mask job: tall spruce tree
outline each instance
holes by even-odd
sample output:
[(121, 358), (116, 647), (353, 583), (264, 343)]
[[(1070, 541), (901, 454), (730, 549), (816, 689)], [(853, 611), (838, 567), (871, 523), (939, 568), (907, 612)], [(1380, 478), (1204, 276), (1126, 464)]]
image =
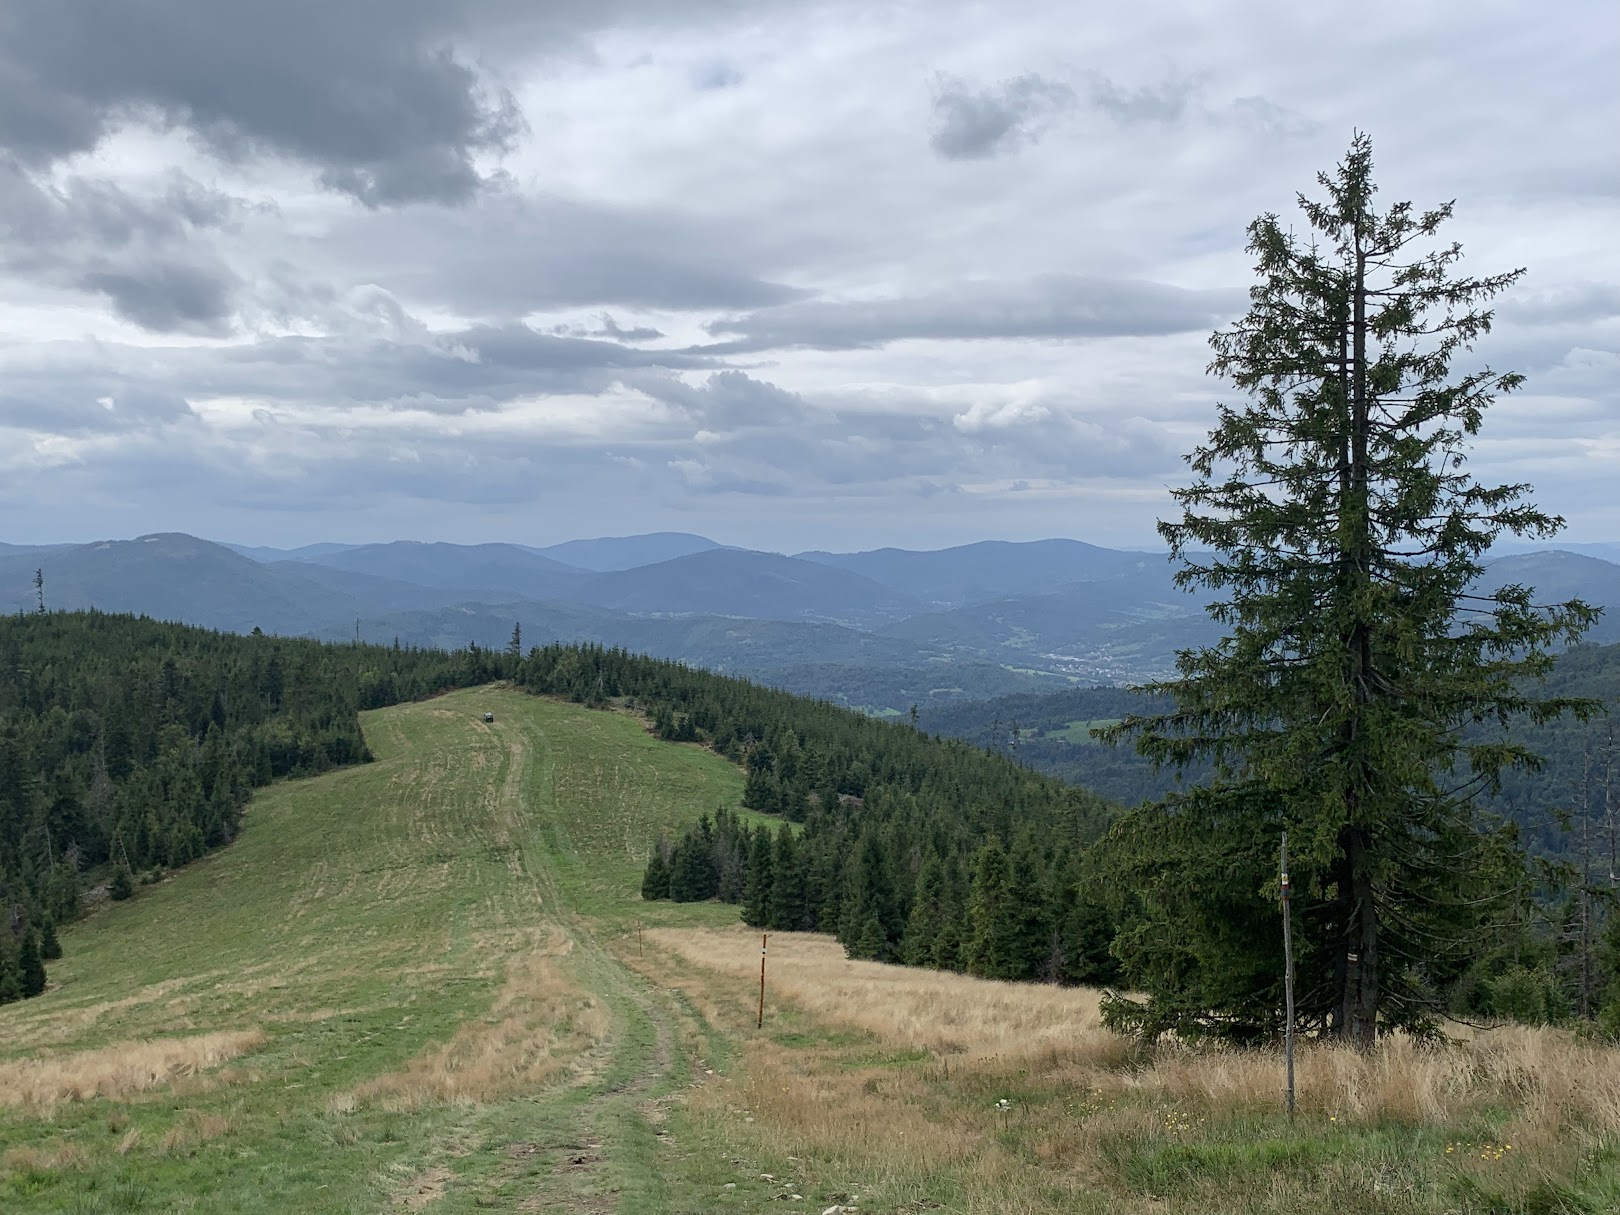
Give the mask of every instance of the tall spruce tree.
[(785, 821), (780, 827), (776, 839), (772, 863), (773, 877), (767, 912), (767, 926), (776, 931), (801, 931), (807, 926), (806, 884), (806, 858), (797, 847), (792, 829)]
[(744, 922), (753, 927), (767, 927), (769, 920), (770, 903), (774, 883), (772, 839), (768, 829), (762, 824), (758, 824), (753, 833), (746, 876), (742, 896)]
[(911, 910), (902, 942), (901, 959), (909, 965), (930, 966), (934, 964), (934, 951), (938, 939), (945, 910), (945, 880), (944, 869), (937, 852), (931, 848), (924, 853), (915, 882)]
[(1128, 815), (1104, 845), (1125, 924), (1114, 948), (1148, 1003), (1113, 1002), (1112, 1023), (1142, 1029), (1268, 1034), (1281, 1026), (1280, 938), (1275, 875), (1278, 834), (1290, 830), (1302, 1027), (1365, 1046), (1383, 1029), (1432, 1030), (1440, 986), (1510, 899), (1518, 874), (1509, 842), (1479, 817), (1474, 802), (1507, 769), (1537, 760), (1494, 730), (1514, 718), (1540, 722), (1586, 703), (1537, 697), (1525, 688), (1549, 669), (1553, 644), (1575, 640), (1596, 614), (1580, 602), (1538, 607), (1527, 587), (1509, 586), (1487, 598), (1470, 593), (1489, 545), (1503, 535), (1551, 536), (1563, 523), (1526, 502), (1527, 485), (1480, 486), (1464, 470), (1466, 451), (1494, 397), (1522, 381), (1473, 362), (1459, 375), (1451, 367), (1492, 324), (1484, 303), (1519, 279), (1520, 270), (1479, 279), (1456, 276), (1460, 246), (1433, 242), (1453, 208), (1375, 210), (1370, 140), (1358, 133), (1337, 171), (1317, 177), (1327, 197), (1298, 200), (1311, 232), (1303, 239), (1268, 213), (1248, 228), (1258, 276), (1246, 317), (1213, 336), (1211, 371), (1248, 395), (1242, 403), (1221, 406), (1210, 438), (1188, 458), (1197, 480), (1175, 493), (1182, 518), (1159, 526), (1180, 564), (1177, 581), (1217, 591), (1211, 613), (1228, 631), (1219, 645), (1181, 655), (1176, 677), (1151, 686), (1175, 705), (1165, 714), (1128, 717), (1113, 733), (1164, 765), (1212, 764), (1210, 782)]
[(1007, 853), (999, 838), (993, 835), (974, 857), (971, 889), (967, 907), (968, 931), (963, 953), (966, 971), (980, 977), (1003, 979), (1019, 977), (1015, 972), (1017, 952), (1015, 910), (1009, 897), (1009, 870)]

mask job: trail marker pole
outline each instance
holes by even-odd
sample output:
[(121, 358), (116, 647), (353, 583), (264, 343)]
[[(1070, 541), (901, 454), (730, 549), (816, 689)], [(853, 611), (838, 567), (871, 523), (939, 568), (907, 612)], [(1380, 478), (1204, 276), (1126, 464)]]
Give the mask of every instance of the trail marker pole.
[(760, 982), (760, 990), (758, 1012), (757, 1028), (762, 1029), (765, 998), (766, 976), (766, 956), (768, 940), (768, 934), (762, 934)]
[(1287, 834), (1284, 830), (1281, 845), (1281, 879), (1280, 886), (1283, 916), (1283, 926), (1285, 957), (1285, 1010), (1286, 1108), (1291, 1123), (1295, 1115), (1295, 1034), (1294, 965), (1291, 935), (1291, 916)]

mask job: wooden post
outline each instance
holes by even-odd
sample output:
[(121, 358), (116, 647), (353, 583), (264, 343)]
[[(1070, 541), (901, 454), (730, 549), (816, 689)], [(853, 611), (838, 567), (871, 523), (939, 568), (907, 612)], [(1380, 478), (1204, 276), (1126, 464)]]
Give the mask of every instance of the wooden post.
[(1282, 833), (1281, 856), (1281, 893), (1285, 958), (1285, 1015), (1286, 1107), (1288, 1118), (1292, 1122), (1295, 1115), (1295, 1034), (1294, 965), (1291, 935), (1291, 917), (1287, 835), (1286, 830)]
[(642, 937), (642, 924), (638, 919), (637, 924), (638, 948), (638, 956), (644, 956), (644, 949)]
[(760, 982), (760, 987), (757, 1028), (762, 1029), (765, 998), (766, 974), (766, 955), (768, 939), (768, 934), (762, 934)]

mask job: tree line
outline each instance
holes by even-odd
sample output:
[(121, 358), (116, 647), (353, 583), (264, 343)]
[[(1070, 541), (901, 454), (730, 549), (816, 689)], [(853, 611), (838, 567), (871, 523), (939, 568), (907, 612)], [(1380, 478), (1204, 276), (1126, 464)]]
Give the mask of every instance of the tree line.
[(747, 922), (771, 928), (835, 932), (852, 956), (946, 966), (998, 977), (1103, 981), (1112, 974), (1102, 908), (1081, 881), (1080, 858), (1114, 815), (1112, 804), (958, 740), (934, 738), (909, 727), (734, 679), (609, 649), (554, 646), (534, 651), (518, 666), (517, 681), (532, 690), (601, 705), (620, 698), (641, 708), (664, 739), (702, 742), (745, 767), (744, 807), (780, 818), (778, 830), (748, 826), (724, 807), (676, 839), (654, 845), (642, 886), (645, 897), (688, 901), (715, 899), (740, 905)]
[(187, 863), (235, 838), (250, 790), (280, 778), (306, 775), (369, 759), (357, 712), (505, 676), (510, 673), (511, 656), (472, 648), (457, 653), (226, 634), (142, 618), (96, 612), (39, 612), (0, 618), (0, 1002), (39, 993), (46, 983), (44, 964), (60, 953), (55, 928), (79, 915), (93, 879), (113, 898), (127, 898), (142, 880)]

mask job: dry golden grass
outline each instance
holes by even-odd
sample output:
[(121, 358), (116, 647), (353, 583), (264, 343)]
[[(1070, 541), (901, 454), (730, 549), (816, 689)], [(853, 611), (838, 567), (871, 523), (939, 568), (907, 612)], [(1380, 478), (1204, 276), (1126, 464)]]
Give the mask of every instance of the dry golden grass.
[[(1121, 1174), (1155, 1153), (1249, 1151), (1262, 1124), (1279, 1113), (1283, 1071), (1277, 1052), (1167, 1043), (1148, 1050), (1101, 1027), (1095, 992), (978, 980), (952, 974), (847, 960), (836, 942), (819, 935), (772, 934), (766, 1036), (751, 1036), (740, 1078), (707, 1086), (691, 1100), (695, 1110), (737, 1129), (767, 1151), (821, 1156), (892, 1192), (923, 1194), (931, 1178), (954, 1174), (963, 1208), (971, 1212), (1075, 1210), (1227, 1210), (1219, 1164), (1201, 1163), (1170, 1206), (1131, 1193)], [(1432, 1168), (1476, 1173), (1499, 1188), (1573, 1176), (1583, 1152), (1620, 1133), (1620, 1051), (1560, 1031), (1509, 1026), (1436, 1048), (1395, 1037), (1371, 1054), (1313, 1044), (1301, 1050), (1297, 1073), (1302, 1117), (1321, 1134), (1387, 1134), (1392, 1126), (1420, 1129), (1463, 1125), (1494, 1109), (1495, 1140), (1461, 1142)], [(759, 965), (759, 934), (739, 930), (649, 930), (646, 970), (661, 983), (680, 988), (706, 1016), (744, 1034), (753, 1029)], [(1396, 1183), (1380, 1161), (1324, 1157), (1310, 1165), (1309, 1186), (1348, 1193), (1371, 1193)], [(773, 1041), (770, 1022), (802, 1024), (802, 1013), (823, 1028), (859, 1031), (868, 1046)], [(1278, 1174), (1271, 1198), (1244, 1191), (1256, 1211), (1296, 1209), (1304, 1182)], [(1005, 1112), (995, 1102), (1009, 1093), (1016, 1098)]]
[(435, 1104), (468, 1104), (486, 1102), (534, 1089), (557, 1078), (609, 1030), (610, 1012), (575, 980), (564, 961), (573, 946), (569, 938), (554, 932), (511, 960), (501, 989), (485, 1016), (465, 1022), (450, 1040), (418, 1054), (400, 1071), (372, 1079), (332, 1101), (331, 1110), (342, 1114), (362, 1103), (374, 1103), (391, 1110), (413, 1110)]
[[(1275, 1052), (1165, 1043), (1148, 1053), (1100, 1025), (1097, 991), (992, 981), (922, 969), (848, 960), (835, 940), (821, 935), (783, 933), (770, 936), (768, 997), (792, 1004), (824, 1022), (867, 1032), (888, 1045), (950, 1057), (949, 1067), (993, 1073), (1033, 1068), (1080, 1091), (1140, 1095), (1226, 1110), (1275, 1108), (1281, 1085), (1280, 1061)], [(1482, 1101), (1520, 1109), (1530, 1124), (1551, 1129), (1579, 1126), (1620, 1134), (1620, 1050), (1557, 1030), (1505, 1025), (1444, 1047), (1432, 1047), (1398, 1036), (1370, 1055), (1333, 1046), (1305, 1045), (1296, 1063), (1300, 1108), (1339, 1119), (1434, 1122)], [(697, 931), (649, 930), (646, 939), (711, 972), (738, 979), (736, 1005), (746, 1011), (753, 1001), (759, 961), (757, 933), (742, 929)]]
[(38, 1057), (0, 1062), (0, 1105), (48, 1110), (59, 1103), (97, 1098), (117, 1100), (201, 1073), (263, 1044), (267, 1039), (263, 1030), (257, 1029), (217, 1032), (181, 1038), (130, 1041), (96, 1049), (63, 1054), (41, 1053)]
[(58, 1142), (47, 1147), (25, 1147), (13, 1149), (0, 1156), (0, 1169), (15, 1171), (50, 1172), (68, 1169), (82, 1169), (88, 1164), (89, 1157), (82, 1147), (74, 1143)]

